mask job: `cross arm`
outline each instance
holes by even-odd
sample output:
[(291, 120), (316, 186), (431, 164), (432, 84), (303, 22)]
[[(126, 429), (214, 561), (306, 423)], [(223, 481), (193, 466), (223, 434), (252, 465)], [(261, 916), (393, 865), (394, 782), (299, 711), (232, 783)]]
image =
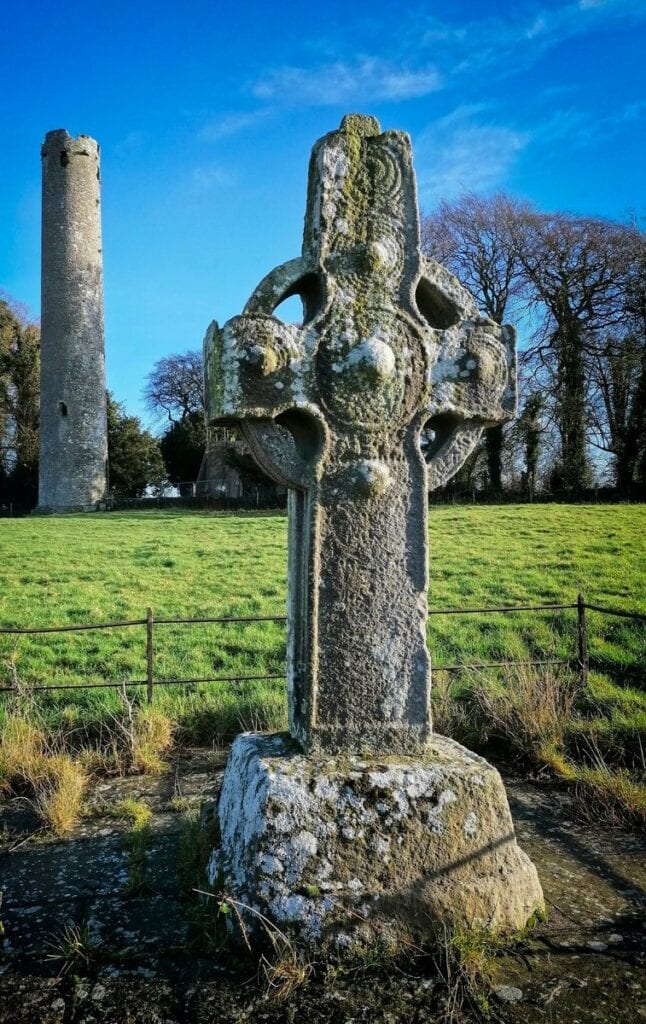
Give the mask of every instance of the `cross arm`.
[(221, 329), (215, 321), (209, 327), (204, 344), (205, 384), (205, 397), (207, 416), (210, 422), (230, 422), (245, 419), (272, 418), (305, 399), (304, 388), (305, 353), (300, 329), (294, 325), (283, 323), (276, 318), (262, 313), (246, 313), (229, 320)]
[(434, 332), (435, 352), (431, 375), (430, 398), (423, 412), (426, 427), (432, 431), (432, 440), (426, 452), (429, 489), (435, 489), (450, 479), (474, 449), (484, 429), (513, 419), (516, 411), (516, 333), (514, 328), (481, 316), (473, 298), (452, 275), (433, 261), (426, 259), (424, 279), (428, 288), (434, 290), (435, 302), (443, 301), (447, 325), (443, 330)]
[(262, 312), (246, 312), (231, 319), (221, 329), (215, 321), (210, 325), (204, 342), (205, 400), (208, 421), (212, 423), (233, 423), (238, 426), (256, 461), (272, 479), (285, 486), (297, 488), (305, 487), (312, 477), (314, 456), (319, 454), (325, 443), (324, 429), (316, 406), (308, 400), (311, 359), (308, 354), (305, 334), (301, 329)]

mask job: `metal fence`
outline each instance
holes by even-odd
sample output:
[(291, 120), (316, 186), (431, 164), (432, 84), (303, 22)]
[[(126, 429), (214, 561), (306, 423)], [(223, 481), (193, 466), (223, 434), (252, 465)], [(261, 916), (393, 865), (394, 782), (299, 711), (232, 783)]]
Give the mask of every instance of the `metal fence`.
[[(45, 634), (146, 626), (146, 678), (142, 679), (88, 683), (83, 682), (26, 686), (29, 692), (57, 690), (138, 687), (146, 687), (147, 701), (152, 703), (155, 686), (178, 685), (192, 685), (200, 683), (233, 683), (285, 679), (285, 673), (163, 679), (156, 679), (154, 671), (155, 645), (155, 629), (167, 625), (183, 624), (188, 625), (212, 623), (229, 624), (268, 621), (286, 623), (285, 615), (251, 616), (235, 617), (231, 616), (182, 618), (154, 618), (153, 609), (148, 607), (145, 618), (129, 620), (56, 626), (37, 626), (26, 628), (0, 627), (0, 634), (22, 635)], [(457, 672), (471, 669), (484, 670), (519, 665), (544, 666), (548, 665), (569, 666), (577, 672), (582, 686), (587, 685), (590, 665), (589, 650), (589, 628), (586, 614), (587, 610), (640, 622), (646, 622), (646, 614), (625, 611), (586, 602), (581, 593), (573, 603), (466, 608), (437, 608), (428, 610), (429, 616), (448, 615), (472, 615), (511, 614), (520, 612), (577, 611), (577, 649), (573, 657), (562, 659), (513, 660), (477, 663), (462, 663), (450, 665), (434, 664), (433, 671)], [(18, 692), (18, 685), (0, 685), (0, 692)]]

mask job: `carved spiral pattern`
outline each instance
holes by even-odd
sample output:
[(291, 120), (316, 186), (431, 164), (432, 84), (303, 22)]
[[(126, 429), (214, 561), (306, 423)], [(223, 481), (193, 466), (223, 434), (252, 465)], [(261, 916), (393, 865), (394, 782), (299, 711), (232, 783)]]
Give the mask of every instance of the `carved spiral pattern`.
[(465, 367), (461, 370), (454, 386), (455, 402), (469, 416), (480, 416), (484, 419), (496, 419), (500, 414), (500, 407), (509, 379), (509, 372), (505, 349), (497, 337), (485, 330), (478, 330), (467, 343), (465, 356), (459, 365)]
[(373, 184), (373, 201), (370, 211), (370, 236), (378, 251), (389, 286), (395, 289), (403, 274), (406, 252), (406, 232), (404, 228), (404, 194), (401, 155), (398, 150), (393, 150), (388, 143), (381, 139), (370, 147), (370, 167)]
[(387, 143), (379, 140), (378, 144), (371, 147), (372, 168), (375, 190), (388, 204), (395, 202), (399, 205), (402, 193), (402, 177), (401, 158), (399, 152), (393, 151)]

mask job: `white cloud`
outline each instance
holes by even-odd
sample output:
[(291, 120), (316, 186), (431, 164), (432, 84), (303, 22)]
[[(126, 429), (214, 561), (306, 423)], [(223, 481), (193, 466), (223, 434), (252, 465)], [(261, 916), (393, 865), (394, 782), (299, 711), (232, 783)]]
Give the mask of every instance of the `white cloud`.
[(621, 113), (621, 119), (628, 122), (641, 120), (646, 114), (646, 101), (635, 101), (626, 106)]
[[(521, 17), (486, 17), (459, 25), (430, 16), (418, 37), (420, 55), (430, 52), (440, 67), (446, 65), (445, 74), (460, 75), (477, 73), (486, 67), (492, 74), (495, 68), (501, 76), (535, 64), (546, 51), (571, 38), (582, 35), (611, 23), (625, 21), (637, 22), (646, 18), (646, 5), (643, 0), (576, 0), (558, 6), (537, 8)], [(415, 45), (415, 36), (411, 35), (409, 43)]]
[(414, 69), (375, 57), (364, 57), (354, 62), (339, 61), (313, 68), (288, 66), (276, 69), (252, 85), (251, 92), (259, 99), (296, 105), (325, 105), (384, 100), (399, 101), (424, 96), (441, 88), (441, 80), (436, 67), (428, 65)]
[[(402, 18), (396, 31), (383, 33), (388, 56), (378, 53), (348, 57), (348, 45), (336, 50), (337, 60), (329, 57), (334, 48), (327, 43), (322, 48), (329, 58), (308, 65), (285, 65), (271, 69), (249, 84), (249, 92), (268, 107), (346, 105), (383, 101), (397, 102), (423, 97), (452, 85), (457, 86), (465, 79), (488, 79), (503, 78), (536, 64), (547, 51), (568, 40), (612, 24), (643, 20), (646, 16), (646, 3), (642, 0), (569, 0), (555, 4), (538, 3), (505, 17), (486, 15), (469, 22), (444, 20), (434, 15), (420, 16), (419, 11)], [(256, 114), (230, 114), (204, 127), (205, 137), (220, 138), (253, 124)]]
[(198, 132), (198, 136), (202, 141), (213, 142), (231, 136), (254, 126), (269, 116), (272, 112), (264, 107), (259, 109), (245, 112), (236, 112), (215, 116), (207, 120)]
[(591, 113), (575, 108), (564, 109), (555, 110), (548, 117), (534, 126), (532, 133), (533, 141), (544, 143), (565, 143), (571, 146), (588, 145), (599, 133), (601, 121)]
[(477, 117), (485, 110), (480, 107), (460, 107), (447, 116), (429, 125), (415, 140), (414, 148), (420, 191), (420, 200), (423, 207), (432, 205), (442, 199), (451, 199), (466, 191), (486, 192), (503, 186), (517, 156), (530, 141), (530, 135), (506, 126), (484, 122)]
[(190, 196), (200, 196), (212, 191), (231, 187), (234, 182), (231, 172), (217, 161), (208, 161), (189, 168), (184, 179), (180, 181), (180, 189)]
[(545, 32), (548, 26), (548, 24), (544, 16), (538, 15), (534, 20), (525, 30), (525, 37), (531, 40)]
[(606, 144), (632, 121), (644, 115), (646, 104), (635, 103), (602, 117), (594, 112), (573, 108), (555, 110), (546, 117), (521, 130), (513, 125), (496, 123), (491, 117), (485, 104), (459, 107), (448, 115), (431, 123), (413, 142), (422, 208), (428, 208), (442, 199), (450, 200), (465, 192), (485, 192), (508, 187), (508, 178), (518, 157), (526, 150), (535, 159), (540, 159), (541, 151), (585, 149)]
[(532, 142), (537, 145), (558, 143), (573, 149), (605, 144), (619, 132), (626, 129), (626, 124), (640, 119), (646, 109), (646, 103), (637, 102), (602, 116), (595, 111), (590, 111), (573, 108), (555, 110), (549, 117), (536, 123), (532, 129)]

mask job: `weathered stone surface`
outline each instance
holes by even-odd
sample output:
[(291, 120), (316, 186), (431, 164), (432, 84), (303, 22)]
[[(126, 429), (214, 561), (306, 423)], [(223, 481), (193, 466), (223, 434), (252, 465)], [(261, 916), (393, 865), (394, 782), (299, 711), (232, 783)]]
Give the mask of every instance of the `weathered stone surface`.
[[(307, 750), (422, 751), (430, 733), (430, 660), (426, 644), (427, 530), (427, 489), (451, 477), (475, 445), (484, 426), (512, 417), (515, 403), (514, 332), (480, 316), (474, 300), (446, 270), (421, 255), (416, 187), (408, 135), (393, 130), (382, 133), (374, 118), (351, 115), (315, 145), (311, 159), (302, 256), (274, 269), (255, 290), (242, 315), (209, 328), (205, 344), (207, 406), (211, 422), (238, 423), (258, 463), (277, 481), (289, 487), (288, 687), (291, 735)], [(303, 301), (304, 321), (301, 327), (281, 322), (272, 313), (284, 298), (297, 293)], [(420, 442), (424, 428), (431, 430), (423, 454)]]
[[(238, 424), (258, 464), (289, 489), (288, 694), (290, 732), (299, 749), (292, 750), (281, 738), (241, 737), (232, 748), (219, 810), (223, 846), (212, 858), (210, 880), (308, 942), (352, 942), (352, 933), (424, 935), (437, 921), (507, 930), (523, 927), (543, 898), (534, 867), (516, 846), (506, 796), (498, 774), (483, 761), (442, 737), (431, 740), (429, 654), (427, 648), (427, 489), (451, 477), (488, 426), (512, 417), (515, 405), (514, 331), (480, 317), (474, 300), (447, 271), (422, 257), (415, 181), (408, 135), (381, 131), (374, 118), (351, 115), (315, 145), (311, 158), (302, 256), (275, 269), (256, 289), (241, 316), (209, 329), (205, 343), (207, 409), (212, 422)], [(305, 315), (302, 327), (283, 323), (272, 315), (284, 297), (300, 294)]]
[[(361, 940), (427, 939), (439, 922), (508, 932), (523, 927), (533, 912), (543, 908), (543, 896), (534, 866), (517, 845), (503, 784), (497, 771), (483, 759), (444, 737), (434, 736), (423, 757), (304, 756), (287, 737), (243, 734), (234, 741), (223, 782), (219, 808), (221, 843), (209, 863), (209, 884), (258, 911), (305, 942), (345, 945)], [(246, 925), (251, 932), (258, 930), (258, 917), (242, 910)]]
[(95, 140), (83, 134), (74, 139), (64, 129), (47, 133), (42, 149), (42, 262), (39, 510), (52, 511), (94, 508), (107, 497), (107, 422), (105, 382), (103, 296), (99, 166), (99, 147)]

